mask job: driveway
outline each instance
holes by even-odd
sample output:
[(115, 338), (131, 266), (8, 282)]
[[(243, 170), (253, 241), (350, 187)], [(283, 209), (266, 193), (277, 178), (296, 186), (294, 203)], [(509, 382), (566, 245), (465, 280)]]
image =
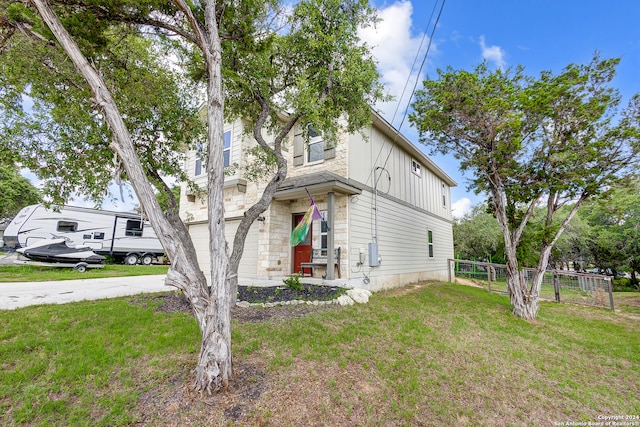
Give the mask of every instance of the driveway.
[(31, 305), (46, 304), (59, 304), (77, 301), (110, 298), (145, 293), (162, 292), (175, 290), (176, 288), (164, 285), (165, 275), (151, 275), (147, 276), (133, 276), (108, 278), (37, 282), (0, 283), (0, 310), (14, 309)]

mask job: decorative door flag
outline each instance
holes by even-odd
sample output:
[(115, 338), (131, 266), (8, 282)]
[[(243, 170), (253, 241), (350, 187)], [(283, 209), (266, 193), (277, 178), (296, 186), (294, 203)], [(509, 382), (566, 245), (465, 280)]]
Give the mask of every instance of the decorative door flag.
[(309, 231), (312, 221), (317, 219), (321, 219), (323, 218), (314, 201), (310, 194), (308, 192), (311, 203), (302, 220), (294, 229), (291, 235), (290, 242), (291, 246), (295, 246), (299, 244), (304, 241)]

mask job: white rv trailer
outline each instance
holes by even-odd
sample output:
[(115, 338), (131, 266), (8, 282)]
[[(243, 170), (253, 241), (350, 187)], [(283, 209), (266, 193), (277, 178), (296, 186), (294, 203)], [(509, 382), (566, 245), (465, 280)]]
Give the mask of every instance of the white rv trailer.
[(151, 225), (138, 214), (130, 212), (116, 212), (69, 206), (63, 206), (57, 211), (38, 204), (25, 207), (18, 213), (5, 229), (4, 238), (6, 245), (11, 248), (27, 247), (40, 240), (61, 237), (65, 238), (73, 245), (89, 246), (96, 253), (102, 255), (110, 255), (116, 259), (132, 265), (138, 263), (151, 264), (154, 258), (164, 254), (164, 250)]

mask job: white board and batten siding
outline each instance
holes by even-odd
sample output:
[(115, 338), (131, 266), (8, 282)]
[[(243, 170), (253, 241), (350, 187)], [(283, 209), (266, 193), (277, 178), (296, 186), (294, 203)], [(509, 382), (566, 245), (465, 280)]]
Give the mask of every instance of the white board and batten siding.
[[(413, 209), (401, 203), (382, 196), (378, 196), (378, 252), (381, 259), (380, 267), (369, 268), (368, 243), (373, 241), (375, 230), (373, 207), (375, 203), (373, 193), (363, 192), (356, 200), (351, 202), (349, 207), (350, 233), (349, 245), (354, 255), (350, 257), (351, 282), (356, 283), (366, 275), (371, 279), (370, 289), (374, 290), (385, 287), (390, 287), (408, 283), (412, 281), (429, 279), (436, 280), (448, 280), (448, 259), (453, 257), (453, 247), (451, 223), (421, 210)], [(358, 258), (356, 254), (363, 247), (366, 253), (365, 265), (361, 267), (356, 264)], [(433, 245), (433, 257), (429, 256), (428, 230), (432, 231)]]
[[(434, 165), (425, 155), (412, 146), (395, 141), (375, 127), (370, 130), (366, 142), (360, 134), (351, 134), (349, 140), (349, 178), (370, 188), (374, 188), (374, 170), (378, 167), (378, 190), (383, 193), (448, 220), (452, 220), (450, 196), (450, 186), (456, 184), (437, 167), (433, 170)], [(412, 161), (418, 162), (420, 169), (419, 176), (412, 169)], [(412, 152), (407, 151), (409, 147)]]
[[(349, 204), (349, 245), (353, 253), (350, 259), (350, 282), (355, 283), (359, 277), (369, 276), (370, 282), (369, 288), (373, 290), (385, 287), (392, 287), (424, 279), (448, 280), (448, 259), (453, 257), (452, 216), (450, 202), (450, 187), (456, 184), (426, 156), (402, 136), (395, 137), (388, 124), (374, 120), (378, 124), (370, 127), (366, 141), (360, 134), (351, 134), (349, 140), (349, 178), (362, 184), (365, 190)], [(378, 229), (377, 242), (381, 263), (379, 267), (369, 268), (368, 243), (373, 241), (375, 233), (375, 215), (374, 182), (376, 175), (378, 194)], [(363, 247), (367, 252), (365, 266), (357, 266), (358, 257), (353, 255)], [(429, 256), (428, 231), (432, 232), (433, 257)], [(419, 171), (413, 167), (412, 162), (417, 162)], [(377, 176), (373, 171), (377, 169)]]
[[(257, 276), (258, 256), (258, 239), (259, 235), (258, 226), (255, 222), (247, 235), (243, 254), (240, 262), (239, 269), (243, 278), (254, 278)], [(210, 280), (209, 232), (207, 223), (189, 224), (189, 231), (196, 249), (198, 260), (200, 267), (208, 281)], [(229, 246), (229, 251), (231, 251), (236, 231), (241, 220), (225, 220), (225, 237)]]

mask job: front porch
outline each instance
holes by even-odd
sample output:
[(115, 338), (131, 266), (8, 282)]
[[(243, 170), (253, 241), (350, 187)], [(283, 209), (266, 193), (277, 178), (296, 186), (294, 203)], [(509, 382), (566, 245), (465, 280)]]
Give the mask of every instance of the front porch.
[[(248, 279), (252, 283), (269, 283), (273, 280), (279, 285), (286, 278), (295, 273), (302, 273), (303, 264), (311, 264), (313, 252), (334, 253), (340, 247), (340, 269), (323, 268), (316, 264), (313, 269), (313, 277), (304, 277), (305, 283), (335, 283), (340, 287), (348, 283), (349, 252), (348, 247), (348, 205), (350, 196), (362, 193), (360, 189), (350, 184), (348, 180), (330, 172), (320, 172), (299, 177), (287, 178), (276, 193), (269, 209), (264, 215), (264, 225), (260, 226), (260, 238), (256, 279)], [(313, 198), (317, 207), (324, 217), (320, 220), (314, 220), (305, 240), (292, 248), (289, 241), (292, 231), (309, 207), (310, 201), (309, 194)], [(304, 273), (310, 273), (308, 266)]]

